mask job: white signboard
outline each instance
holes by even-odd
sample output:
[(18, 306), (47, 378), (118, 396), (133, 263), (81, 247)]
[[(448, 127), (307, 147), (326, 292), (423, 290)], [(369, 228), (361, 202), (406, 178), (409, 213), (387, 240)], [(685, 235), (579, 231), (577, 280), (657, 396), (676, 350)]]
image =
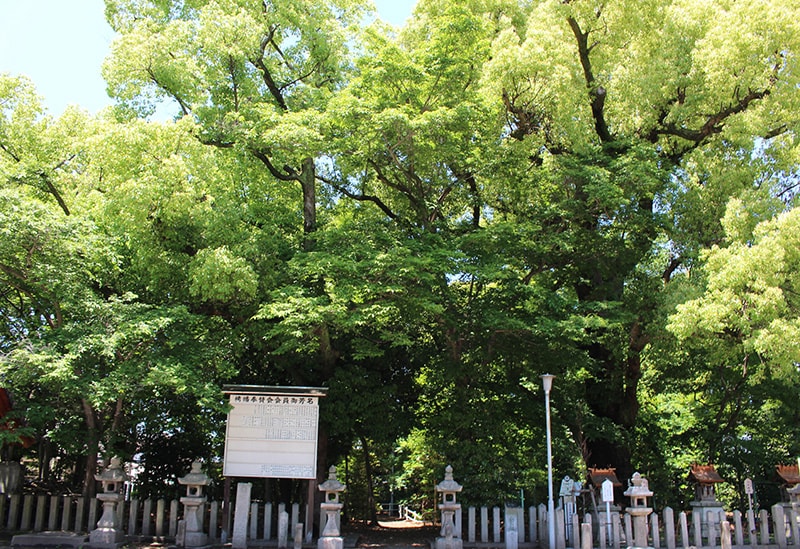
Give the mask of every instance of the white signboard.
[(319, 420), (319, 397), (324, 395), (324, 391), (311, 388), (270, 388), (241, 386), (227, 389), (231, 409), (228, 415), (223, 470), (223, 476), (243, 477), (309, 479), (316, 478), (318, 426)]
[(610, 479), (605, 479), (601, 485), (602, 497), (602, 501), (608, 503), (613, 503), (614, 497), (613, 483)]

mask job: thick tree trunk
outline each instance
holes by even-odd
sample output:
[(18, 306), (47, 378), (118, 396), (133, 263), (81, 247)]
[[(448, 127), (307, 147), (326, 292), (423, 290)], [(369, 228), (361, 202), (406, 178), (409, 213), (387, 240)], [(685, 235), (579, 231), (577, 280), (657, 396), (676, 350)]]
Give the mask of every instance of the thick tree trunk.
[(374, 526), (378, 524), (377, 511), (377, 507), (374, 495), (374, 485), (373, 472), (368, 443), (365, 437), (361, 437), (362, 447), (365, 466), (365, 473), (367, 485), (367, 496), (369, 515), (369, 524)]
[(316, 214), (316, 178), (314, 160), (310, 157), (303, 160), (301, 172), (298, 177), (302, 190), (303, 199), (304, 243), (304, 249), (309, 252), (314, 246), (314, 239), (310, 236), (315, 232), (317, 227)]
[[(641, 323), (635, 319), (628, 328), (629, 338), (627, 348), (617, 349), (610, 346), (615, 339), (602, 332), (590, 335), (594, 339), (585, 350), (593, 363), (594, 376), (585, 382), (586, 401), (592, 413), (601, 418), (609, 420), (621, 430), (621, 435), (615, 439), (590, 437), (585, 440), (587, 465), (591, 467), (616, 467), (618, 477), (623, 481), (633, 474), (628, 434), (632, 432), (637, 422), (640, 405), (638, 399), (638, 384), (641, 377), (641, 352), (645, 345)], [(624, 278), (620, 275), (613, 280), (605, 280), (597, 270), (583, 279), (593, 281), (579, 286), (578, 295), (582, 302), (612, 302), (621, 299)], [(617, 271), (625, 272), (621, 264)]]
[(87, 427), (86, 456), (86, 464), (82, 495), (86, 502), (95, 497), (96, 493), (96, 484), (95, 475), (97, 471), (97, 466), (99, 447), (99, 423), (95, 411), (89, 402), (85, 398), (82, 402), (85, 420)]

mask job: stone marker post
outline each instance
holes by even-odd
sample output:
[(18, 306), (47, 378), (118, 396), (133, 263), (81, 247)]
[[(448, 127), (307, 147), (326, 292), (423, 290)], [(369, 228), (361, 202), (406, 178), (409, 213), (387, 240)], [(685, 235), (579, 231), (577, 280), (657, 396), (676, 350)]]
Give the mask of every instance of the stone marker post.
[(343, 505), (339, 499), (340, 494), (346, 490), (346, 486), (337, 480), (336, 467), (332, 465), (329, 470), (329, 478), (317, 488), (325, 493), (324, 500), (320, 505), (321, 513), (324, 518), (325, 522), (324, 528), (318, 540), (318, 549), (343, 549), (343, 538), (340, 531), (340, 518)]
[(232, 539), (232, 549), (247, 549), (248, 524), (249, 518), (249, 510), (251, 501), (252, 483), (237, 483), (236, 498), (234, 513), (234, 521)]
[(647, 506), (647, 498), (654, 495), (649, 489), (648, 481), (637, 472), (635, 472), (631, 480), (628, 488), (623, 494), (631, 498), (631, 505), (626, 509), (626, 513), (630, 516), (633, 524), (633, 547), (642, 548), (648, 547), (648, 529), (647, 527), (648, 517), (652, 512), (652, 508)]
[(101, 483), (102, 488), (96, 497), (103, 505), (103, 513), (97, 524), (97, 528), (90, 533), (89, 540), (89, 546), (107, 548), (122, 545), (124, 534), (117, 519), (117, 506), (123, 497), (121, 491), (126, 477), (119, 458), (113, 456), (109, 465), (102, 473), (95, 475), (95, 479)]
[(183, 546), (188, 548), (208, 545), (208, 536), (202, 530), (201, 506), (205, 503), (207, 498), (203, 494), (203, 487), (210, 483), (210, 478), (201, 470), (202, 464), (198, 461), (194, 461), (190, 471), (186, 476), (178, 478), (178, 483), (187, 487), (186, 495), (180, 498), (180, 502), (184, 505), (184, 511)]
[(462, 487), (453, 478), (453, 470), (452, 466), (448, 465), (445, 472), (445, 479), (436, 486), (436, 491), (442, 494), (442, 500), (439, 506), (442, 524), (440, 535), (436, 540), (436, 544), (435, 549), (462, 549), (463, 545), (460, 532), (455, 531), (454, 517), (457, 510), (460, 509), (460, 505), (456, 501), (456, 494), (462, 491)]
[(285, 511), (279, 511), (278, 518), (278, 528), (277, 541), (279, 549), (285, 549), (288, 544), (289, 520), (289, 513)]
[(515, 509), (506, 507), (505, 514), (505, 549), (518, 549), (519, 545), (519, 541), (518, 514)]

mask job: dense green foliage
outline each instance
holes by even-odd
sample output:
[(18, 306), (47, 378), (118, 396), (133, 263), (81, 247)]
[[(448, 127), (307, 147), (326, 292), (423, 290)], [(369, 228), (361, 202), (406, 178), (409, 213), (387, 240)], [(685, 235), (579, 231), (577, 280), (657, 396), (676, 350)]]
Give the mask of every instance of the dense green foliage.
[[(800, 12), (791, 2), (421, 0), (405, 28), (365, 20), (367, 6), (359, 0), (268, 2), (221, 0), (107, 0), (106, 15), (118, 35), (103, 71), (117, 105), (95, 118), (73, 110), (54, 120), (43, 111), (29, 82), (12, 76), (0, 76), (0, 367), (2, 379), (40, 442), (28, 455), (57, 456), (90, 481), (97, 452), (142, 460), (146, 490), (175, 478), (197, 457), (212, 463), (221, 456), (222, 383), (317, 385), (330, 388), (323, 405), (325, 461), (351, 469), (360, 508), (393, 495), (430, 508), (431, 487), (452, 463), (466, 502), (540, 501), (546, 491), (542, 373), (557, 374), (553, 394), (555, 474), (582, 478), (587, 466), (615, 466), (622, 480), (640, 469), (664, 503), (685, 504), (688, 465), (714, 461), (736, 494), (745, 476), (771, 482), (774, 465), (800, 455), (798, 432), (798, 224), (794, 201), (798, 175)], [(176, 115), (172, 122), (147, 121), (160, 101)]]

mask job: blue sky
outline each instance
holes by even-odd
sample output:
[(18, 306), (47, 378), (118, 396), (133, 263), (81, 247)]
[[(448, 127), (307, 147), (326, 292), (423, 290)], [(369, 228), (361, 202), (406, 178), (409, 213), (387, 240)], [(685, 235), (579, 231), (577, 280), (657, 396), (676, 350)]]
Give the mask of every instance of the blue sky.
[[(24, 74), (32, 79), (51, 114), (58, 116), (68, 104), (77, 104), (93, 113), (110, 103), (105, 91), (105, 84), (100, 74), (100, 68), (115, 34), (104, 21), (104, 0), (0, 0), (0, 73)], [(374, 0), (379, 15), (384, 21), (400, 26), (410, 15), (416, 0)]]

